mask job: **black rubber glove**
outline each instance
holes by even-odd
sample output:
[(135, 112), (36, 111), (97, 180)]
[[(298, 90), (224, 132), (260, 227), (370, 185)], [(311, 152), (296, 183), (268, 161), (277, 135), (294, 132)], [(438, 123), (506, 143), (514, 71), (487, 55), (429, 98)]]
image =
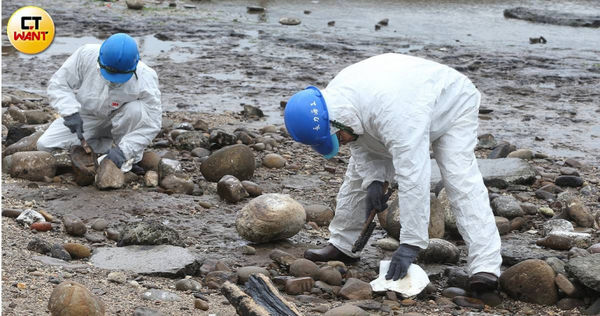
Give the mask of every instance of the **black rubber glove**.
[(387, 194), (384, 191), (384, 183), (379, 181), (374, 181), (367, 187), (367, 201), (366, 218), (368, 218), (371, 210), (375, 209), (378, 213), (386, 209), (388, 205), (386, 204), (390, 197), (391, 193)]
[(118, 146), (116, 147), (111, 148), (106, 157), (107, 158), (113, 161), (118, 168), (121, 168), (122, 164), (124, 163), (126, 159), (123, 153)]
[(78, 112), (74, 113), (74, 114), (64, 117), (64, 125), (69, 128), (69, 129), (72, 133), (76, 133), (79, 139), (83, 139), (83, 122)]
[(408, 269), (415, 259), (420, 249), (420, 248), (415, 246), (404, 244), (400, 244), (399, 248), (393, 253), (392, 258), (388, 271), (386, 275), (386, 280), (392, 279), (395, 281), (405, 277)]

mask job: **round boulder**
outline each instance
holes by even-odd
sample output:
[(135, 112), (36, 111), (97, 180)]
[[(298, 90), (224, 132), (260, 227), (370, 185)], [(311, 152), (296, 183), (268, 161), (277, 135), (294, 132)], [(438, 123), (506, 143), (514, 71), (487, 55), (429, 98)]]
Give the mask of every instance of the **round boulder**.
[[(445, 211), (444, 204), (436, 198), (433, 192), (430, 196), (430, 211), (429, 238), (442, 238), (445, 232)], [(401, 225), (399, 220), (400, 216), (400, 210), (397, 198), (391, 202), (389, 208), (385, 211), (378, 213), (378, 218), (381, 225), (392, 238), (399, 239)]]
[(530, 259), (521, 262), (511, 267), (502, 273), (499, 279), (500, 285), (503, 291), (507, 293), (510, 297), (527, 302), (544, 305), (554, 305), (558, 300), (558, 292), (555, 283), (555, 271), (545, 262), (538, 259)]
[(425, 263), (457, 263), (459, 259), (460, 253), (459, 249), (455, 245), (448, 241), (442, 239), (438, 239), (432, 238), (429, 242), (427, 249), (420, 251), (418, 258), (419, 261)]
[(52, 292), (48, 304), (51, 315), (81, 315), (96, 316), (105, 315), (105, 308), (103, 303), (85, 287), (78, 283), (70, 281), (65, 281), (58, 285)]
[(202, 174), (208, 182), (217, 182), (225, 175), (230, 175), (234, 176), (240, 180), (248, 180), (253, 176), (255, 168), (255, 163), (254, 156), (250, 148), (242, 144), (236, 144), (238, 145), (229, 146), (219, 149), (209, 156), (202, 164), (200, 169)]
[(298, 233), (302, 228), (306, 219), (306, 214), (302, 205), (287, 195), (281, 194), (264, 194), (250, 201), (238, 214), (236, 221), (236, 229), (240, 236), (247, 240), (258, 243), (262, 243), (291, 237)]

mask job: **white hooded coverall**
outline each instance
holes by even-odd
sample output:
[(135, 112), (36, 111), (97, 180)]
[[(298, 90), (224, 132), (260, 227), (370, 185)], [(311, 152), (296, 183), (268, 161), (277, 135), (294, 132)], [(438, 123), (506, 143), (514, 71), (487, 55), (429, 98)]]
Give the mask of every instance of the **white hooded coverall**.
[[(122, 151), (127, 161), (133, 159), (133, 163), (139, 162), (142, 158), (144, 150), (160, 131), (162, 120), (161, 94), (158, 85), (158, 78), (155, 71), (140, 61), (137, 66), (137, 80), (135, 75), (123, 84), (115, 85), (104, 79), (99, 70), (98, 59), (100, 44), (89, 44), (83, 46), (70, 56), (50, 80), (47, 91), (51, 105), (64, 117), (79, 112), (83, 122), (83, 136), (96, 153), (107, 153), (114, 142)], [(59, 118), (54, 121), (37, 142), (38, 150), (49, 151), (60, 148), (64, 149), (81, 144), (76, 134), (71, 132), (63, 123), (63, 118)]]
[(337, 206), (335, 216), (329, 227), (331, 234), (330, 243), (348, 256), (357, 257), (351, 250), (353, 243), (357, 240), (365, 220), (367, 186), (374, 181), (394, 181), (398, 183), (398, 193), (401, 229), (400, 242), (425, 249), (428, 245), (428, 229), (430, 210), (430, 176), (431, 172), (429, 147), (431, 143), (459, 230), (468, 247), (469, 273), (488, 272), (499, 276), (502, 259), (500, 253), (500, 239), (486, 189), (473, 152), (477, 141), (478, 113), (480, 94), (468, 78), (450, 67), (420, 58), (397, 54), (384, 54), (367, 59), (343, 69), (322, 92), (331, 118), (351, 127), (360, 138), (350, 143), (351, 155), (345, 178), (337, 197)]

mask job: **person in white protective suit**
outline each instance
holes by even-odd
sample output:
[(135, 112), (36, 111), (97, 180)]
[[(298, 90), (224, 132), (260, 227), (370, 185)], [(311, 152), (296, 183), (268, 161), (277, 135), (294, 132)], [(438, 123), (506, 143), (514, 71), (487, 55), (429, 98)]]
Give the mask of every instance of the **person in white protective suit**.
[(310, 145), (327, 159), (336, 155), (340, 144), (349, 144), (351, 155), (343, 183), (337, 196), (337, 205), (335, 215), (329, 227), (331, 234), (329, 245), (321, 249), (310, 249), (305, 252), (305, 258), (315, 261), (343, 260), (347, 262), (356, 261), (360, 254), (351, 253), (352, 246), (359, 236), (367, 214), (374, 208), (380, 211), (385, 210), (388, 197), (383, 192), (383, 181), (397, 182), (401, 225), (400, 246), (394, 253), (386, 278), (396, 280), (403, 277), (420, 250), (428, 247), (428, 229), (430, 210), (430, 144), (439, 167), (459, 230), (468, 247), (468, 262), (471, 288), (480, 292), (496, 289), (502, 261), (500, 253), (500, 238), (489, 202), (488, 193), (477, 165), (474, 149), (477, 142), (478, 114), (480, 93), (468, 78), (450, 67), (425, 59), (399, 54), (383, 54), (359, 62), (344, 69), (322, 90), (310, 87), (293, 95), (287, 103), (284, 115), (286, 128), (294, 140)]
[(49, 82), (47, 91), (51, 106), (57, 110), (62, 117), (55, 120), (39, 139), (37, 145), (38, 150), (51, 151), (55, 149), (66, 149), (73, 145), (81, 145), (81, 138), (86, 140), (95, 153), (103, 154), (125, 172), (134, 164), (141, 160), (145, 149), (159, 132), (162, 124), (161, 96), (156, 72), (140, 60), (137, 44), (133, 38), (126, 34), (119, 33), (111, 36), (100, 45), (94, 44), (84, 45), (75, 51), (52, 77)]

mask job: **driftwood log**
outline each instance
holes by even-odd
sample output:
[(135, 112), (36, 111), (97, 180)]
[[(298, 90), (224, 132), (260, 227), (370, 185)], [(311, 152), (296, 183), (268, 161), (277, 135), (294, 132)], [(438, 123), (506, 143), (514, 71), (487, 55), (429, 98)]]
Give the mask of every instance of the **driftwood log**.
[(285, 299), (267, 277), (261, 274), (252, 274), (246, 284), (246, 293), (236, 285), (228, 281), (221, 287), (221, 292), (236, 309), (238, 315), (245, 316), (300, 316), (302, 315), (292, 303), (286, 301)]

